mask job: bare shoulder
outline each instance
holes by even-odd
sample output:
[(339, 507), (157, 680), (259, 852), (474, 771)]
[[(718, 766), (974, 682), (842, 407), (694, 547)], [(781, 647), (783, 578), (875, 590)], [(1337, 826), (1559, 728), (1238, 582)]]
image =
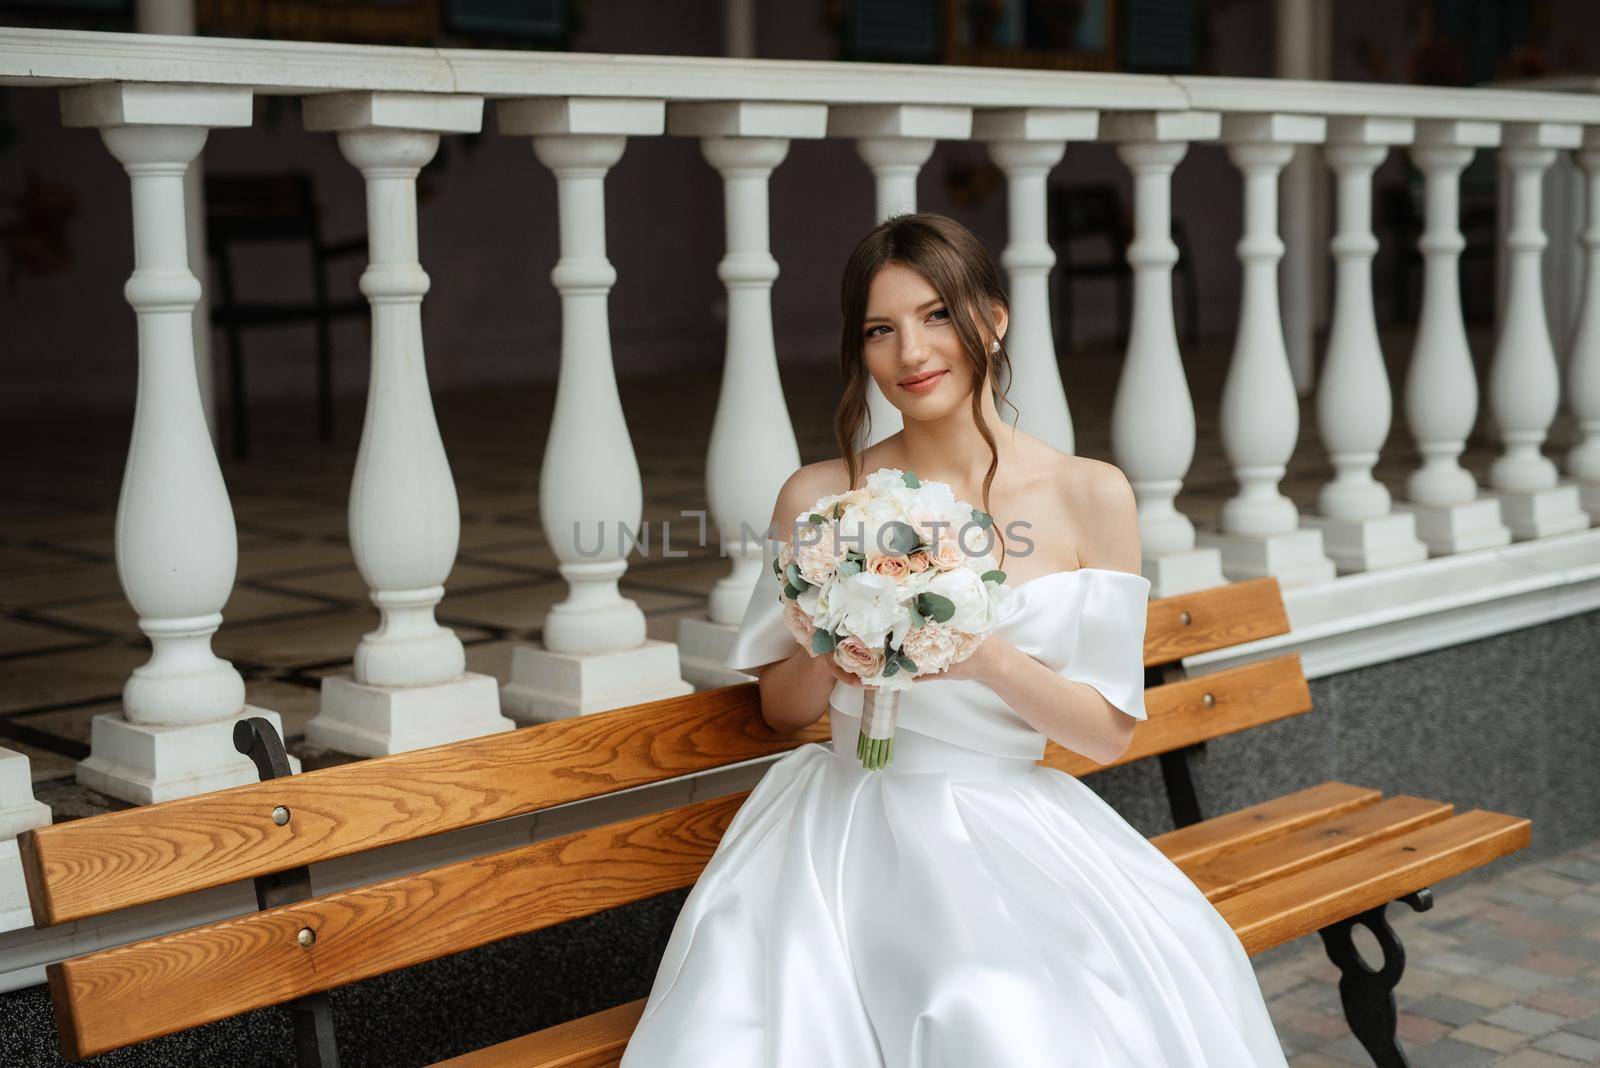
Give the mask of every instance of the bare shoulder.
[(847, 488), (847, 469), (843, 459), (831, 459), (801, 466), (789, 476), (779, 491), (772, 519), (772, 536), (783, 541), (789, 541), (792, 533), (790, 528), (796, 516), (824, 496), (844, 492)]
[(1141, 573), (1142, 557), (1136, 496), (1124, 472), (1114, 464), (1092, 458), (1075, 456), (1051, 450), (1063, 504), (1076, 519), (1074, 527), (1078, 540), (1080, 566)]

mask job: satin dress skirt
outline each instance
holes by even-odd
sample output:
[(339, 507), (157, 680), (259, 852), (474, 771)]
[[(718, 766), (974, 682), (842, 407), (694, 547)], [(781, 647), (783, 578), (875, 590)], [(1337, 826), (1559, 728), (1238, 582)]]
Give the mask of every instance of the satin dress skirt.
[(1282, 1066), (1286, 1063), (1248, 958), (1233, 931), (1186, 876), (1093, 792), (1073, 777), (1029, 760), (988, 755), (900, 728), (890, 768), (867, 772), (853, 753), (860, 721), (834, 710), (832, 744), (807, 743), (774, 762), (744, 802), (678, 915), (641, 1020), (621, 1061), (623, 1068), (966, 1068), (1052, 1066)]

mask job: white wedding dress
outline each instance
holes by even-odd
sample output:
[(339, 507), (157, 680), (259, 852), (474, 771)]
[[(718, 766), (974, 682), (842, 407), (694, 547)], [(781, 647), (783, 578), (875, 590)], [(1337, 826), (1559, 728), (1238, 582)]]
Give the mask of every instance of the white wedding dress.
[[(933, 680), (917, 683), (902, 697), (893, 763), (883, 771), (865, 771), (854, 754), (863, 690), (840, 682), (831, 695), (831, 745), (806, 743), (774, 762), (741, 806), (677, 917), (643, 1014), (622, 1059), (622, 1068), (1027, 1068), (1045, 1065), (1245, 1068), (1286, 1063), (1249, 961), (1236, 935), (1188, 878), (1092, 791), (1070, 775), (1038, 764), (1046, 740), (979, 681)], [(1089, 683), (1126, 714), (1145, 719), (1142, 656), (1150, 580), (1126, 572), (1086, 568), (1044, 574), (1015, 586), (995, 632), (1067, 678)], [(749, 605), (727, 665), (741, 670), (788, 657), (797, 645), (782, 621), (777, 579), (768, 565)]]

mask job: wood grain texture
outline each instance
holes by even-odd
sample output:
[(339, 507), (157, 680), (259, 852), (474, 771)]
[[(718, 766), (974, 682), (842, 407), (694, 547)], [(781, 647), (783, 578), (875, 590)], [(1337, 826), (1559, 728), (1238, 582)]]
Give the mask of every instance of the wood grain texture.
[(1204, 590), (1152, 600), (1147, 609), (1145, 657), (1147, 666), (1177, 662), (1186, 657), (1290, 632), (1291, 628), (1277, 578), (1267, 577), (1232, 582)]
[(615, 1068), (643, 1012), (647, 998), (638, 1000), (440, 1062), (435, 1068)]
[(1184, 871), (1213, 903), (1318, 865), (1449, 817), (1454, 809), (1449, 804), (1400, 795), (1343, 815), (1310, 824), (1266, 841), (1226, 850), (1204, 863), (1184, 865)]
[[(1049, 740), (1041, 763), (1079, 777), (1221, 736), (1311, 711), (1311, 696), (1296, 652), (1146, 689), (1147, 721), (1137, 725), (1130, 748), (1116, 760), (1105, 766)], [(1209, 708), (1205, 699), (1208, 694), (1213, 699)]]
[[(468, 740), (57, 824), (26, 833), (18, 838), (36, 924), (52, 925), (542, 809), (789, 750), (830, 737), (828, 717), (793, 735), (778, 735), (760, 717), (758, 686), (748, 683)], [(290, 824), (279, 828), (270, 817), (274, 806), (290, 809)]]
[(1255, 954), (1494, 860), (1527, 846), (1531, 836), (1531, 823), (1528, 819), (1475, 809), (1221, 901), (1216, 907), (1239, 935), (1248, 953)]
[[(567, 835), (462, 862), (75, 958), (47, 968), (63, 1056), (76, 1059), (370, 977), (691, 885), (700, 874), (748, 791)], [(315, 933), (315, 944), (302, 949), (296, 935), (306, 927)]]
[(1381, 799), (1381, 791), (1331, 781), (1298, 792), (1219, 816), (1151, 838), (1153, 844), (1181, 867), (1201, 865), (1228, 850), (1263, 842), (1300, 827), (1375, 804)]

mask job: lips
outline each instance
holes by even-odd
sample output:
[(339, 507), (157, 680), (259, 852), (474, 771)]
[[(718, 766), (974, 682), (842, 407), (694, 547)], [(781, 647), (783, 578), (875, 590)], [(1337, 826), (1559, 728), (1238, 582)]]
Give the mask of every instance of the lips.
[(944, 376), (948, 374), (948, 370), (943, 370), (900, 382), (902, 388), (915, 393), (925, 393), (935, 388)]

